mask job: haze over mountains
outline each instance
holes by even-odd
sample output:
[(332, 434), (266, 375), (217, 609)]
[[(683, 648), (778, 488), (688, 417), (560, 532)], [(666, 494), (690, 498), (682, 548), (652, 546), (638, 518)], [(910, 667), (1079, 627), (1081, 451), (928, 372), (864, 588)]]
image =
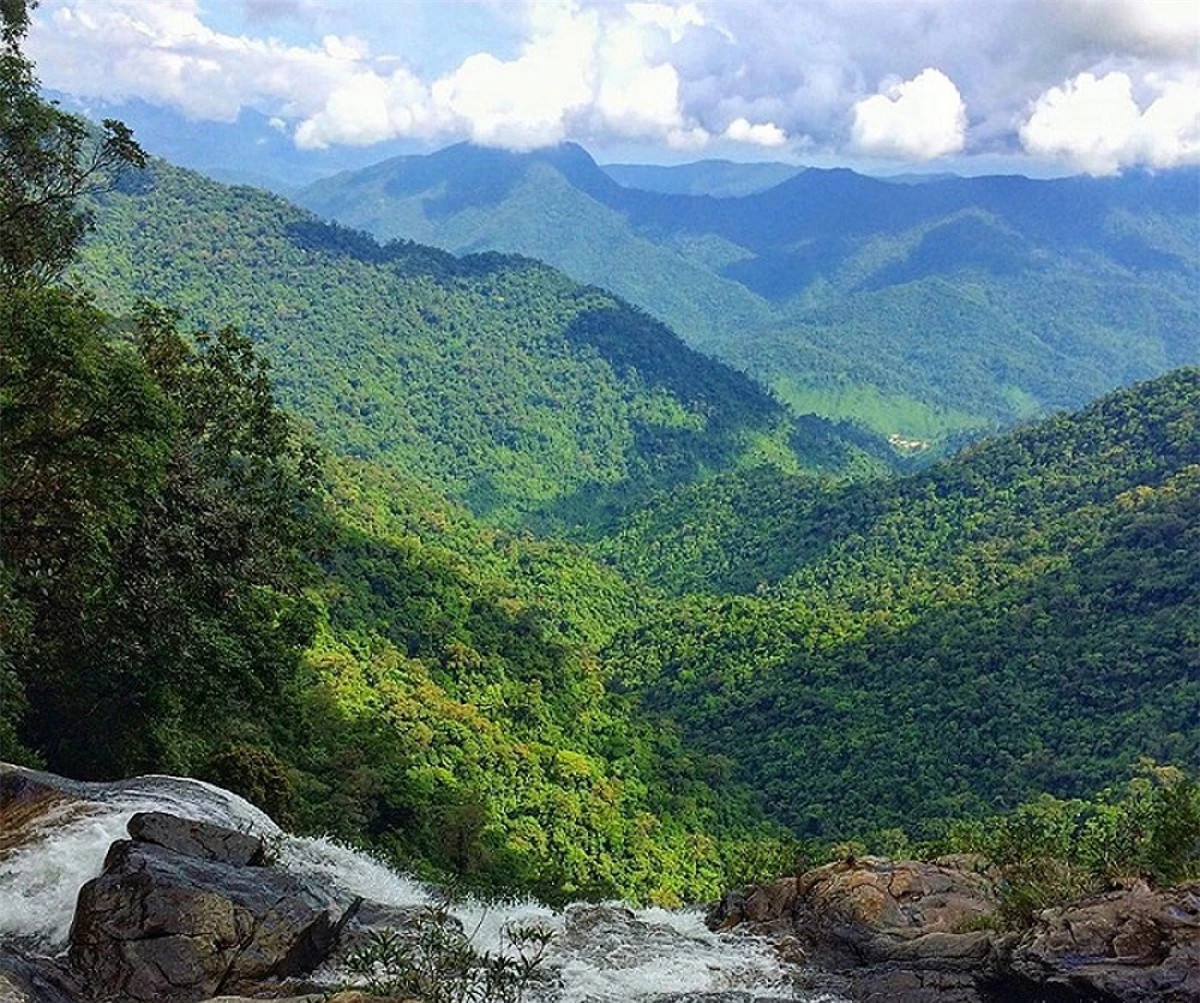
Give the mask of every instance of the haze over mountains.
[[(131, 126), (145, 150), (170, 162), (229, 184), (246, 184), (287, 195), (335, 173), (371, 166), (388, 157), (412, 153), (413, 142), (389, 141), (367, 147), (345, 146), (311, 149), (300, 149), (272, 118), (247, 107), (233, 121), (195, 121), (173, 109), (141, 100), (103, 101), (48, 90), (47, 96), (68, 109), (94, 119), (114, 117)], [(744, 163), (726, 160), (706, 160), (673, 166), (630, 163), (603, 165), (602, 170), (625, 187), (682, 194), (742, 195), (768, 188), (801, 171), (801, 166), (777, 162)]]
[(773, 162), (736, 162), (725, 160), (704, 160), (691, 163), (672, 166), (641, 164), (605, 164), (600, 168), (611, 178), (624, 187), (670, 194), (728, 197), (746, 195), (765, 190), (797, 174), (805, 168), (797, 165)]
[(795, 410), (862, 420), (881, 433), (924, 440), (1007, 424), (1084, 401), (1126, 382), (1200, 360), (1196, 290), (1200, 266), (1196, 201), (1200, 176), (1192, 169), (1101, 179), (1079, 177), (1045, 181), (1014, 177), (936, 178), (917, 185), (871, 179), (846, 170), (806, 170), (769, 189), (732, 199), (623, 188), (575, 144), (518, 154), (461, 144), (427, 156), (406, 156), (317, 182), (296, 196), (314, 211), (385, 238), (405, 237), (463, 253), (493, 248), (540, 257), (579, 279), (611, 289), (664, 320), (691, 345), (757, 377)]

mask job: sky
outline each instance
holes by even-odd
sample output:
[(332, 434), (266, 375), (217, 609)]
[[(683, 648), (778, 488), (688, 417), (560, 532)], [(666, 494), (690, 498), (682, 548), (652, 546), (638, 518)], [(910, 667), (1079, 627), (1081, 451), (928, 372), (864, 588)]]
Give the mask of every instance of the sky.
[(1200, 163), (1200, 4), (1189, 0), (689, 0), (685, 2), (615, 2), (591, 0), (42, 0), (27, 47), (45, 87), (82, 97), (118, 102), (136, 97), (198, 121), (232, 122), (247, 108), (269, 117), (272, 127), (301, 150), (363, 147), (404, 140), (421, 150), (465, 140), (519, 151), (576, 140), (604, 161), (681, 162), (712, 157), (850, 166), (866, 170), (1115, 174), (1134, 167), (1163, 168)]

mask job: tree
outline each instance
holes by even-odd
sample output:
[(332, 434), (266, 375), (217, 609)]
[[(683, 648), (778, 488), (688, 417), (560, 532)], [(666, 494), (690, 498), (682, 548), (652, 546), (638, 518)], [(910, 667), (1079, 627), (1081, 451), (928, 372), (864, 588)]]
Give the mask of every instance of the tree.
[(33, 4), (25, 0), (0, 0), (0, 197), (0, 291), (9, 291), (21, 285), (43, 286), (59, 278), (91, 224), (91, 213), (80, 204), (81, 196), (114, 184), (124, 168), (146, 166), (146, 155), (123, 122), (108, 119), (99, 129), (40, 98), (32, 64), (19, 48), (28, 31)]
[(221, 743), (256, 736), (278, 708), (314, 626), (301, 590), (307, 572), (304, 557), (316, 526), (316, 459), (273, 403), (265, 369), (246, 339), (232, 329), (185, 340), (171, 312), (146, 306), (123, 339), (115, 322), (61, 289), (16, 292), (24, 305), (3, 344), (4, 375), (0, 397), (4, 566), (12, 626), (4, 645), (29, 701), (22, 734), (57, 769), (83, 776), (105, 776), (147, 769), (193, 769)]
[(0, 751), (19, 754), (21, 744), (40, 752), (51, 767), (85, 776), (107, 776), (135, 770), (194, 767), (224, 741), (257, 736), (284, 695), (313, 627), (301, 592), (307, 565), (303, 556), (316, 526), (316, 460), (274, 402), (265, 366), (244, 336), (231, 329), (185, 337), (170, 311), (145, 306), (130, 323), (101, 313), (83, 293), (54, 285), (91, 223), (82, 196), (112, 183), (124, 167), (143, 165), (146, 158), (124, 125), (107, 121), (101, 131), (39, 99), (32, 64), (20, 53), (32, 6), (24, 0), (0, 0), (0, 503), (4, 517), (0, 542), (0, 698)]

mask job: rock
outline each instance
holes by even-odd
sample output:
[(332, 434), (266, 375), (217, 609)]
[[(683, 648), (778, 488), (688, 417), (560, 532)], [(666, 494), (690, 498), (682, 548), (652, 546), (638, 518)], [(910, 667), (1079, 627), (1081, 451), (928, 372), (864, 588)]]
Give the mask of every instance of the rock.
[(602, 930), (612, 928), (624, 929), (632, 926), (641, 925), (632, 909), (625, 906), (609, 904), (573, 903), (564, 911), (564, 926), (566, 933), (583, 936)]
[[(356, 990), (350, 990), (332, 994), (324, 993), (274, 998), (272, 1003), (421, 1003), (421, 1001), (405, 996), (379, 996)], [(261, 998), (256, 998), (237, 996), (220, 996), (203, 1001), (203, 1003), (262, 1003)]]
[[(243, 834), (204, 823), (171, 823), (146, 817), (129, 829), (136, 839), (113, 843), (100, 876), (81, 889), (70, 937), (69, 958), (74, 969), (98, 994), (158, 1003), (201, 1000), (224, 991), (260, 988), (263, 982), (308, 973), (325, 959), (332, 945), (334, 926), (329, 898), (313, 885), (275, 868), (249, 865), (254, 858)], [(163, 842), (139, 842), (141, 833)]]
[(981, 1003), (1015, 1003), (1014, 998), (982, 996), (976, 979), (971, 973), (962, 971), (945, 971), (934, 969), (900, 969), (886, 967), (876, 971), (868, 970), (858, 974), (851, 983), (850, 992), (857, 1003)]
[[(300, 996), (277, 997), (273, 999), (272, 1003), (331, 1003), (331, 998), (324, 994), (308, 994)], [(203, 1001), (203, 1003), (262, 1003), (261, 998), (256, 999), (252, 997), (238, 996), (219, 996)]]
[(135, 842), (155, 844), (181, 854), (207, 860), (218, 861), (236, 866), (261, 866), (265, 864), (265, 847), (262, 838), (214, 825), (182, 819), (162, 812), (146, 812), (135, 814), (128, 823), (128, 831)]
[(93, 806), (85, 800), (72, 796), (53, 785), (54, 776), (0, 763), (0, 861), (12, 852), (30, 844), (35, 833), (52, 817), (59, 825), (75, 815), (93, 810)]
[(18, 952), (0, 948), (0, 1003), (73, 1003), (82, 997), (83, 989), (62, 966), (52, 959), (26, 956)]
[(779, 950), (829, 968), (847, 978), (844, 994), (862, 1003), (1200, 1003), (1200, 883), (1156, 892), (1143, 883), (1041, 913), (1032, 928), (1019, 934), (988, 929), (985, 919), (994, 909), (994, 890), (974, 860), (955, 859), (927, 863), (866, 858), (827, 865), (797, 877), (732, 892), (709, 913), (709, 925), (722, 930), (741, 925), (771, 938)]
[(992, 884), (982, 875), (933, 863), (864, 858), (837, 862), (770, 884), (750, 887), (730, 895), (709, 914), (709, 926), (725, 929), (747, 923), (756, 931), (778, 939), (785, 928), (809, 958), (835, 969), (928, 957), (954, 965), (987, 957), (991, 945), (987, 933), (971, 932), (971, 927), (996, 908)]
[(733, 893), (709, 913), (709, 926), (725, 929), (744, 924), (757, 934), (768, 936), (786, 956), (801, 958), (847, 976), (844, 992), (855, 1000), (885, 1003), (982, 1003), (976, 973), (989, 971), (997, 950), (995, 935), (971, 928), (995, 909), (995, 896), (990, 881), (964, 861), (920, 862), (863, 858), (832, 863), (797, 876)]
[[(421, 922), (429, 915), (425, 906), (393, 906), (357, 899), (342, 915), (334, 931), (334, 945), (328, 960), (335, 967), (343, 965), (349, 956), (369, 945), (372, 933), (384, 931), (398, 932), (402, 936), (409, 935), (416, 938)], [(447, 917), (447, 923), (451, 929), (462, 932), (462, 923), (454, 917)]]
[(1034, 985), (1094, 992), (1094, 998), (1169, 1003), (1195, 1003), (1200, 1000), (1200, 883), (1156, 892), (1140, 882), (1130, 888), (1093, 897), (1073, 906), (1044, 911), (1013, 949), (1006, 968), (1015, 982), (1021, 978)]

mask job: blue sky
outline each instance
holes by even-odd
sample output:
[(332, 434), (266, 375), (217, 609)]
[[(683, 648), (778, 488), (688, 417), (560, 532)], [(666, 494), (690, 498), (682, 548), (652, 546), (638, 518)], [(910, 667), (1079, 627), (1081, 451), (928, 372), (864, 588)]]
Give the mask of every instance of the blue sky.
[(464, 139), (515, 150), (578, 140), (603, 160), (675, 162), (711, 157), (852, 166), (864, 169), (1115, 173), (1134, 166), (1167, 167), (1200, 161), (1200, 5), (1182, 0), (1009, 0), (995, 4), (957, 0), (607, 2), (559, 0), (488, 0), (434, 3), (415, 0), (44, 0), (29, 44), (45, 86), (87, 98), (142, 99), (200, 121), (233, 121), (244, 108), (270, 116), (276, 129), (302, 150), (402, 142), (424, 150)]

